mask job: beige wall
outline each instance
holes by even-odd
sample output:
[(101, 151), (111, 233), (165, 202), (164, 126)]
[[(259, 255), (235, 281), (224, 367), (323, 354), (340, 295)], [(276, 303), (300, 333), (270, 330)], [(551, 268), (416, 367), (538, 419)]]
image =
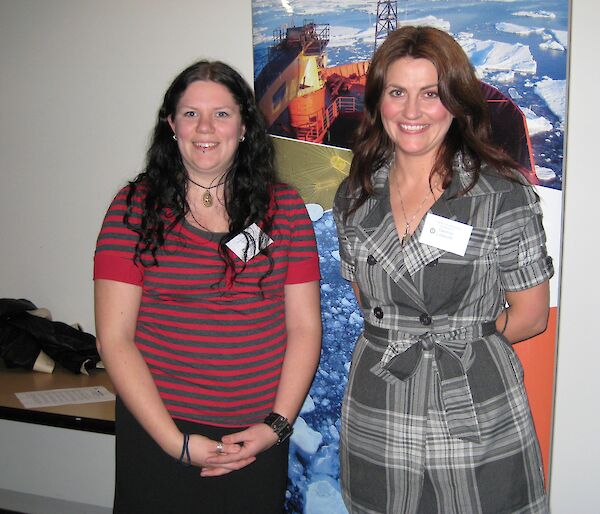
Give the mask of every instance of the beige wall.
[(149, 135), (163, 94), (171, 79), (184, 67), (202, 56), (225, 60), (237, 67), (248, 80), (252, 80), (251, 2), (244, 0), (180, 0), (169, 2), (157, 0), (0, 0), (0, 113), (2, 120), (0, 139), (0, 297), (28, 298), (38, 305), (49, 308), (57, 320), (82, 323), (85, 330), (93, 330), (92, 293), (92, 254), (103, 214), (117, 188), (141, 169)]
[[(117, 189), (142, 166), (147, 140), (164, 89), (177, 71), (198, 57), (220, 58), (234, 65), (251, 81), (251, 0), (221, 0), (217, 4), (210, 0), (0, 0), (0, 178), (0, 297), (25, 297), (51, 310), (57, 320), (82, 323), (86, 330), (93, 331), (92, 283), (91, 276), (94, 242), (104, 211)], [(573, 0), (570, 95), (568, 123), (560, 324), (554, 448), (551, 475), (553, 514), (598, 512), (600, 486), (598, 392), (600, 388), (600, 345), (592, 322), (600, 311), (599, 283), (594, 249), (598, 246), (595, 227), (598, 184), (598, 137), (594, 129), (600, 114), (597, 90), (600, 79), (597, 63), (599, 49), (597, 27), (600, 11), (595, 0)]]

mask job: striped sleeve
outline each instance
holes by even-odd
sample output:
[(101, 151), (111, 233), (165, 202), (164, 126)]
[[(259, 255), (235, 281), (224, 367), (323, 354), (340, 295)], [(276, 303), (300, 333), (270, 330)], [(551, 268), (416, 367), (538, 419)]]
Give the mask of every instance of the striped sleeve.
[[(94, 259), (94, 279), (107, 279), (141, 286), (143, 282), (143, 266), (134, 264), (134, 256), (135, 246), (138, 238), (137, 234), (128, 228), (123, 221), (123, 217), (126, 211), (126, 198), (129, 187), (125, 187), (117, 194), (110, 206), (104, 219), (100, 233), (98, 237)], [(142, 212), (138, 205), (134, 205), (133, 214), (138, 215)]]
[(519, 291), (531, 288), (542, 283), (552, 277), (554, 273), (552, 258), (547, 254), (546, 245), (546, 238), (542, 223), (542, 212), (539, 200), (533, 189), (528, 186), (515, 186), (512, 191), (505, 195), (496, 222), (496, 226), (499, 244), (498, 249), (501, 281), (505, 291)]
[(285, 284), (295, 284), (320, 280), (319, 262), (316, 241), (313, 226), (304, 203), (298, 192), (291, 187), (281, 185), (277, 191), (277, 208), (282, 213), (288, 227), (289, 233), (288, 265)]

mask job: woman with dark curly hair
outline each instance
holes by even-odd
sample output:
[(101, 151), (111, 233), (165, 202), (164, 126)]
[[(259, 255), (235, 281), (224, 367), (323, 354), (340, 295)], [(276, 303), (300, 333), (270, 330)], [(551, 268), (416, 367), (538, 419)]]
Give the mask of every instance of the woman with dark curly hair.
[(358, 130), (350, 173), (337, 192), (333, 210), (338, 229), (342, 275), (352, 283), (364, 316), (364, 331), (357, 342), (342, 411), (341, 450), (341, 478), (345, 502), (351, 513), (455, 514), (494, 513), (546, 513), (547, 507), (539, 448), (523, 383), (522, 367), (511, 345), (545, 330), (548, 314), (548, 282), (553, 273), (551, 257), (547, 257), (541, 210), (536, 193), (517, 171), (518, 165), (492, 143), (489, 117), (479, 81), (463, 49), (449, 34), (435, 28), (405, 26), (391, 33), (375, 54), (367, 75), (364, 118)]
[(318, 260), (313, 230), (304, 204), (295, 190), (277, 181), (273, 163), (273, 147), (249, 86), (236, 71), (222, 62), (198, 61), (179, 74), (168, 89), (159, 112), (144, 171), (117, 194), (106, 215), (97, 243), (94, 272), (98, 350), (117, 391), (115, 512), (282, 513), (287, 476), (287, 454), (291, 427), (306, 395), (318, 362), (321, 337)]

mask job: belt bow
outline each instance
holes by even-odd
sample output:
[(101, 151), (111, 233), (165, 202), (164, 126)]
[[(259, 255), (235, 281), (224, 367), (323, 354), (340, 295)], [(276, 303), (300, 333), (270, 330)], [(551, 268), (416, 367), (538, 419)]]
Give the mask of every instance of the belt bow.
[[(395, 355), (386, 363), (382, 367), (397, 378), (404, 381), (410, 378), (416, 372), (423, 357), (423, 352), (433, 351), (440, 379), (443, 406), (446, 414), (446, 421), (450, 434), (457, 438), (476, 443), (482, 441), (473, 401), (471, 390), (466, 373), (472, 359), (472, 351), (468, 342), (490, 335), (495, 332), (495, 325), (492, 321), (484, 324), (464, 327), (449, 332), (439, 333), (430, 332), (419, 335), (414, 343), (405, 350)], [(380, 338), (382, 329), (365, 325), (366, 332), (368, 337), (371, 328), (376, 332), (375, 336)], [(464, 350), (462, 360), (454, 351), (458, 349)], [(463, 361), (468, 363), (466, 370)]]

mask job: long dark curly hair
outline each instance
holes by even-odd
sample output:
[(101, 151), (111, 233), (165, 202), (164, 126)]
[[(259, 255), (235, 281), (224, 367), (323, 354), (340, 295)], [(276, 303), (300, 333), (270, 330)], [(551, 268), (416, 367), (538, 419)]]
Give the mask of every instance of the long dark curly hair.
[(453, 162), (457, 153), (463, 155), (465, 167), (472, 175), (472, 182), (458, 194), (464, 194), (473, 187), (478, 180), (482, 164), (486, 163), (507, 178), (514, 179), (514, 170), (520, 166), (502, 150), (492, 143), (489, 111), (481, 89), (481, 85), (467, 56), (459, 44), (447, 32), (431, 27), (404, 26), (392, 32), (376, 52), (368, 70), (364, 98), (364, 115), (355, 137), (354, 152), (348, 179), (349, 190), (359, 194), (350, 208), (350, 213), (362, 205), (373, 192), (372, 174), (392, 159), (394, 146), (383, 126), (380, 113), (381, 98), (384, 90), (387, 70), (392, 63), (401, 58), (406, 57), (427, 59), (435, 66), (438, 76), (438, 91), (442, 103), (454, 118), (437, 155), (430, 177), (437, 175), (442, 179), (442, 184), (445, 189), (453, 179)]
[[(169, 117), (174, 116), (180, 99), (189, 85), (197, 81), (209, 81), (221, 84), (229, 90), (240, 109), (242, 121), (245, 128), (245, 139), (238, 146), (232, 167), (225, 175), (224, 204), (229, 220), (229, 232), (220, 240), (219, 248), (226, 267), (231, 268), (233, 279), (244, 267), (237, 269), (225, 246), (228, 241), (253, 223), (260, 223), (264, 233), (269, 231), (272, 221), (269, 211), (273, 188), (277, 180), (274, 164), (274, 151), (272, 142), (267, 133), (263, 117), (257, 106), (252, 89), (238, 72), (223, 62), (202, 60), (189, 66), (175, 78), (165, 93), (147, 154), (145, 169), (131, 182), (127, 198), (127, 210), (124, 220), (128, 227), (138, 234), (134, 260), (144, 266), (157, 264), (156, 253), (164, 244), (166, 234), (176, 226), (190, 211), (186, 196), (188, 185), (187, 174), (177, 145), (173, 139), (173, 132), (168, 122)], [(142, 202), (141, 222), (133, 223), (132, 218), (134, 200), (139, 194)]]

